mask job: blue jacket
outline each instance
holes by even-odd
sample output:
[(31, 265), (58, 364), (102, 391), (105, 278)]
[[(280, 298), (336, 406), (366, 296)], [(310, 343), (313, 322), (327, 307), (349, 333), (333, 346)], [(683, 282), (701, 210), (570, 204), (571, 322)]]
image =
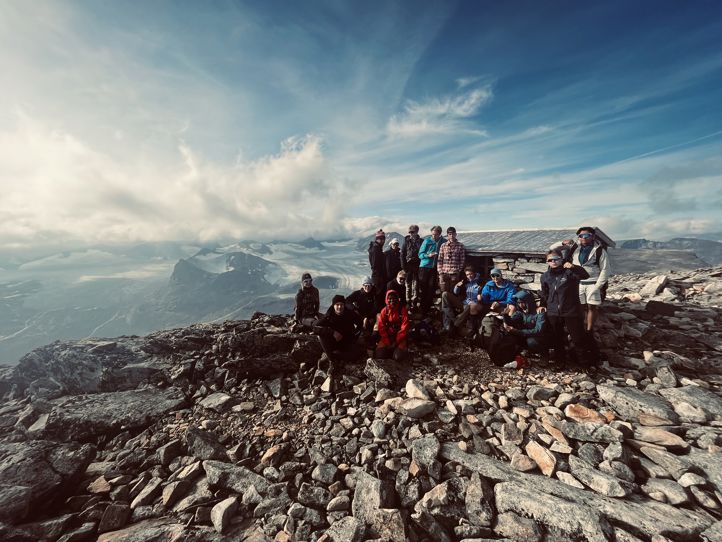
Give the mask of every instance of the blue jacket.
[(473, 280), (467, 282), (460, 287), (454, 286), (454, 294), (458, 297), (461, 293), (462, 289), (465, 289), (465, 294), (466, 296), (463, 302), (464, 306), (473, 303), (478, 303), (478, 296), (481, 292), (482, 288), (481, 281), (481, 277), (479, 273), (477, 273)]
[(482, 304), (489, 305), (494, 302), (498, 302), (502, 305), (513, 305), (514, 303), (513, 296), (517, 289), (516, 285), (512, 282), (508, 280), (504, 280), (501, 287), (497, 287), (493, 280), (491, 280), (482, 288)]
[(544, 335), (546, 324), (546, 313), (536, 313), (536, 302), (533, 294), (525, 290), (521, 290), (514, 295), (516, 300), (523, 301), (527, 306), (527, 310), (523, 311), (518, 308), (511, 317), (512, 325), (515, 328), (513, 334), (527, 338), (534, 337), (540, 337)]
[[(435, 268), (437, 263), (439, 249), (446, 240), (445, 238), (440, 236), (438, 240), (434, 241), (432, 236), (428, 236), (424, 240), (419, 250), (420, 267), (429, 268)], [(433, 257), (428, 256), (435, 251), (437, 255)]]

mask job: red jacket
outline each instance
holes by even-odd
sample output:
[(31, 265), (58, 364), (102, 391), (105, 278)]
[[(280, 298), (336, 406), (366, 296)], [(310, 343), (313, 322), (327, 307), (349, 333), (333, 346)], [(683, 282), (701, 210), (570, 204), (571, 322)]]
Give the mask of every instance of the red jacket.
[(394, 306), (389, 305), (389, 296), (397, 293), (391, 290), (386, 293), (386, 305), (382, 310), (379, 317), (378, 326), (378, 330), (380, 337), (379, 346), (388, 347), (395, 345), (402, 348), (406, 348), (406, 338), (409, 325), (408, 313), (407, 308), (399, 303)]

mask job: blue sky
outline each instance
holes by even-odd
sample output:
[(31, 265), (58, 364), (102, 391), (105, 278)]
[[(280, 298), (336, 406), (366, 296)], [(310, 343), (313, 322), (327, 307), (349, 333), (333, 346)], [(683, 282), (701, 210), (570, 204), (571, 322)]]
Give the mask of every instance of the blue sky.
[(0, 245), (9, 246), (94, 243), (99, 241), (190, 240), (356, 235), (382, 227), (398, 229), (409, 223), (455, 225), (460, 229), (542, 228), (595, 223), (617, 238), (662, 238), (722, 231), (722, 116), (719, 105), (722, 97), (722, 5), (718, 2), (336, 2), (9, 2), (0, 3), (0, 61), (9, 77), (0, 89), (0, 181), (6, 195), (0, 199)]

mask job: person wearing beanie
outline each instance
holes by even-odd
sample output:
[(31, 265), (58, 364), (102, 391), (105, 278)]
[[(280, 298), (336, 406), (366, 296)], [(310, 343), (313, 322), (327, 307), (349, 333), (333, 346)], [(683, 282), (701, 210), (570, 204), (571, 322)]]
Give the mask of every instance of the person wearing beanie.
[(337, 375), (339, 364), (345, 361), (354, 361), (360, 354), (356, 341), (357, 331), (357, 321), (356, 316), (353, 312), (346, 309), (346, 298), (342, 295), (335, 295), (329, 308), (326, 313), (318, 322), (315, 328), (318, 334), (321, 346), (329, 361), (329, 376), (333, 380)]
[(504, 320), (504, 330), (515, 337), (520, 348), (546, 357), (548, 353), (548, 329), (546, 312), (537, 312), (537, 305), (533, 292), (521, 289), (513, 295), (517, 310), (510, 316)]
[(386, 294), (386, 304), (379, 315), (378, 324), (379, 340), (376, 351), (376, 357), (381, 359), (393, 357), (396, 361), (400, 361), (406, 357), (408, 353), (407, 334), (409, 326), (409, 321), (407, 308), (401, 305), (399, 294), (393, 290), (389, 290)]
[[(394, 238), (390, 242), (389, 249), (384, 252), (385, 268), (387, 281), (395, 280), (398, 272), (402, 270), (401, 250), (398, 239)], [(404, 297), (404, 303), (405, 301), (405, 294)]]
[[(319, 290), (314, 286), (312, 277), (310, 273), (306, 272), (301, 276), (301, 285), (295, 297), (295, 306), (294, 310), (295, 322), (296, 327), (311, 328), (315, 325), (321, 316), (319, 312), (320, 302)], [(298, 332), (298, 329), (293, 330)]]
[(566, 341), (567, 334), (571, 337), (572, 345), (572, 354), (578, 363), (594, 366), (599, 363), (599, 353), (595, 344), (591, 344), (589, 334), (585, 333), (584, 324), (584, 315), (579, 296), (579, 286), (581, 281), (589, 278), (589, 274), (585, 267), (564, 260), (564, 255), (560, 249), (552, 249), (547, 254), (548, 269), (541, 277), (541, 288), (540, 297), (541, 311), (546, 313), (551, 333), (551, 345), (554, 351), (554, 359), (559, 362), (567, 362)]
[(360, 290), (353, 291), (346, 299), (347, 310), (352, 311), (357, 316), (358, 324), (362, 330), (365, 344), (367, 348), (372, 348), (374, 343), (373, 336), (374, 327), (378, 313), (380, 309), (377, 304), (377, 293), (370, 277), (364, 277)]
[(419, 255), (419, 251), (423, 239), (418, 235), (419, 229), (419, 225), (411, 224), (408, 229), (408, 235), (405, 236), (401, 251), (402, 268), (406, 273), (406, 300), (409, 308), (413, 309), (417, 308), (420, 302), (419, 289), (419, 266), (420, 262)]
[(386, 273), (386, 266), (383, 248), (385, 241), (385, 232), (380, 228), (375, 235), (374, 241), (370, 242), (368, 249), (369, 261), (371, 272), (371, 278), (376, 291), (377, 299), (377, 306), (381, 307), (384, 303), (385, 286), (388, 280)]

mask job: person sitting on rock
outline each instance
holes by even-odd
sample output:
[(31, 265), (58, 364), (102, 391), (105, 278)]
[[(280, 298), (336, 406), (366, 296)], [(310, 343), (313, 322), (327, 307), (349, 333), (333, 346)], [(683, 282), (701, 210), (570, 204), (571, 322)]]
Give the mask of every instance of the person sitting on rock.
[(326, 313), (318, 322), (314, 329), (318, 334), (321, 346), (329, 361), (329, 376), (334, 377), (341, 362), (352, 361), (358, 358), (360, 354), (357, 341), (357, 318), (352, 311), (346, 310), (346, 300), (343, 295), (335, 295), (329, 308)]
[(491, 280), (486, 283), (483, 288), (481, 294), (481, 303), (482, 305), (481, 314), (484, 315), (482, 321), (482, 334), (484, 339), (491, 337), (491, 330), (507, 307), (511, 307), (508, 312), (511, 314), (514, 310), (514, 300), (513, 296), (518, 287), (511, 281), (503, 278), (501, 270), (497, 268), (492, 268), (490, 272)]
[(379, 340), (376, 351), (376, 357), (381, 359), (394, 357), (392, 358), (398, 361), (404, 359), (408, 353), (407, 336), (409, 324), (408, 313), (407, 308), (400, 303), (400, 296), (395, 290), (389, 290), (386, 294), (386, 305), (382, 310), (379, 316), (378, 323)]
[[(447, 333), (452, 334), (466, 322), (469, 317), (475, 318), (480, 315), (482, 310), (481, 299), (481, 293), (482, 287), (480, 274), (476, 272), (473, 266), (467, 265), (464, 270), (465, 279), (456, 283), (453, 292), (442, 292), (442, 310), (443, 328)], [(456, 311), (461, 311), (459, 315), (456, 315)], [(476, 323), (475, 328), (478, 329), (478, 323)]]
[(598, 350), (589, 344), (589, 335), (584, 332), (584, 316), (579, 296), (579, 287), (580, 281), (588, 278), (589, 274), (582, 266), (575, 265), (569, 261), (565, 262), (561, 249), (552, 249), (547, 254), (547, 261), (549, 268), (541, 277), (540, 312), (546, 312), (551, 332), (551, 341), (554, 352), (554, 360), (563, 363), (567, 361), (566, 344), (566, 334), (570, 335), (572, 342), (572, 352), (577, 362), (587, 365), (596, 365), (599, 361)]
[(358, 320), (358, 326), (362, 329), (364, 343), (367, 349), (373, 350), (375, 343), (373, 339), (374, 328), (379, 310), (376, 300), (377, 294), (371, 278), (367, 276), (363, 280), (361, 288), (351, 293), (346, 299), (347, 309), (353, 312), (356, 316)]
[(301, 287), (298, 291), (295, 297), (295, 301), (294, 316), (295, 316), (294, 331), (299, 331), (304, 328), (309, 329), (313, 327), (321, 316), (319, 312), (320, 304), (319, 290), (313, 284), (313, 280), (311, 274), (307, 272), (301, 276)]
[(537, 312), (537, 305), (533, 293), (526, 290), (520, 290), (513, 295), (516, 309), (512, 315), (507, 315), (504, 320), (504, 330), (517, 338), (520, 349), (546, 357), (548, 353), (548, 341), (547, 316), (545, 312)]
[(407, 306), (406, 299), (406, 272), (400, 269), (397, 273), (395, 278), (387, 283), (386, 290), (387, 292), (391, 290), (396, 291), (400, 298), (400, 302), (402, 306)]

